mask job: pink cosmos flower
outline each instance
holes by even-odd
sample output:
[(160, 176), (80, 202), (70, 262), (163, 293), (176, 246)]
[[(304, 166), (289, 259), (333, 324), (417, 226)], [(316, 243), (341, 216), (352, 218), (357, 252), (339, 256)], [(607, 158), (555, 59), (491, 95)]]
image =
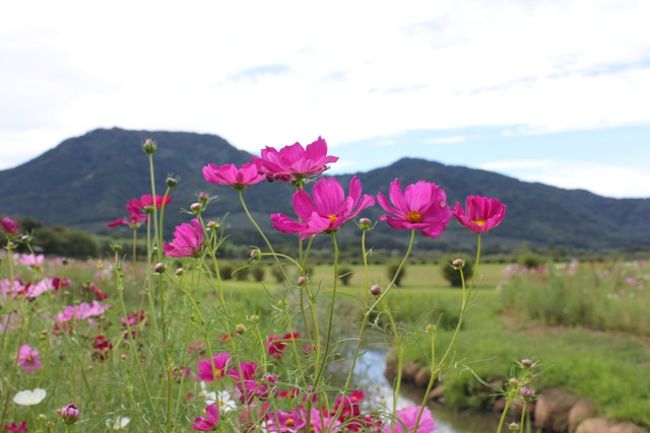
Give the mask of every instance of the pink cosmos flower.
[[(420, 407), (416, 406), (410, 406), (396, 412), (396, 418), (394, 429), (394, 433), (433, 433), (437, 427), (429, 409), (425, 408), (420, 419), (416, 430), (416, 423)], [(387, 424), (384, 429), (384, 433), (388, 433), (393, 432), (393, 427)]]
[(38, 350), (28, 345), (24, 344), (19, 348), (17, 363), (26, 373), (30, 374), (40, 369), (42, 365), (40, 357)]
[(220, 352), (214, 354), (212, 360), (207, 359), (199, 361), (197, 365), (198, 375), (197, 375), (200, 380), (208, 382), (218, 379), (224, 376), (228, 367), (231, 357), (228, 352)]
[(282, 336), (272, 335), (268, 336), (266, 341), (268, 353), (270, 356), (277, 357), (281, 357), (286, 349), (287, 342), (296, 339), (300, 338), (300, 334), (297, 332), (289, 332)]
[(44, 255), (40, 254), (41, 255), (29, 254), (23, 254), (18, 257), (18, 262), (23, 265), (28, 266), (36, 266), (42, 264), (44, 261)]
[(44, 279), (34, 284), (27, 284), (24, 288), (24, 293), (28, 299), (33, 299), (44, 293), (49, 290), (53, 289), (52, 280), (50, 279)]
[(321, 233), (327, 233), (335, 231), (348, 221), (355, 218), (361, 211), (375, 204), (373, 196), (362, 194), (362, 184), (358, 178), (352, 177), (349, 183), (349, 194), (346, 198), (343, 188), (337, 180), (332, 178), (323, 178), (317, 181), (312, 190), (313, 199), (302, 189), (297, 190), (293, 196), (293, 205), (294, 211), (301, 221), (295, 221), (281, 213), (272, 214), (271, 219), (275, 229), (285, 233), (299, 233), (302, 239)]
[(80, 411), (75, 405), (71, 403), (64, 406), (58, 410), (59, 415), (63, 421), (67, 424), (72, 424), (76, 423), (79, 419), (80, 415)]
[(338, 161), (338, 157), (327, 154), (327, 144), (325, 140), (319, 137), (316, 141), (308, 145), (305, 149), (298, 143), (284, 147), (278, 151), (275, 148), (267, 146), (261, 153), (261, 157), (252, 159), (269, 181), (275, 180), (288, 181), (301, 181), (307, 177), (317, 176), (329, 168), (328, 164)]
[[(141, 224), (147, 220), (147, 215), (145, 214), (143, 209), (144, 207), (141, 200), (137, 198), (130, 200), (126, 203), (126, 208), (129, 214), (129, 218), (123, 218), (114, 220), (108, 223), (107, 226), (112, 228), (116, 227), (120, 225), (127, 225), (134, 229), (138, 228)], [(149, 195), (149, 203), (151, 203), (151, 199)], [(160, 204), (162, 204), (162, 198), (160, 198)]]
[[(310, 431), (316, 433), (338, 433), (341, 422), (337, 419), (328, 415), (330, 414), (320, 412), (315, 408), (311, 408), (311, 415), (309, 420), (310, 424)], [(306, 412), (304, 417), (306, 420)], [(356, 430), (351, 429), (352, 432)], [(349, 424), (347, 427), (350, 428)]]
[(0, 230), (6, 234), (11, 235), (16, 235), (20, 232), (20, 228), (19, 224), (8, 216), (4, 216), (0, 221)]
[(164, 250), (166, 256), (173, 257), (187, 257), (196, 256), (201, 250), (203, 242), (203, 228), (198, 219), (192, 219), (191, 223), (184, 223), (177, 226), (174, 231), (174, 238), (172, 242), (164, 244)]
[(54, 319), (59, 323), (65, 323), (71, 320), (84, 320), (103, 315), (108, 310), (109, 306), (101, 304), (97, 301), (92, 301), (92, 304), (84, 303), (74, 306), (66, 306), (63, 311), (58, 314)]
[(227, 164), (219, 166), (212, 164), (207, 165), (203, 167), (202, 171), (204, 179), (208, 182), (223, 185), (230, 186), (237, 190), (242, 190), (252, 185), (259, 183), (265, 179), (265, 175), (260, 174), (258, 166), (253, 163), (245, 163), (239, 168), (234, 164)]
[(461, 224), (471, 231), (478, 234), (484, 233), (496, 227), (501, 223), (505, 216), (506, 206), (497, 199), (475, 195), (467, 196), (464, 211), (460, 203), (456, 203), (454, 211), (454, 215)]
[(22, 421), (19, 425), (14, 422), (10, 423), (12, 424), (7, 424), (3, 426), (3, 430), (7, 432), (14, 433), (26, 433), (28, 432), (27, 427), (27, 423), (26, 421)]
[(220, 413), (218, 407), (215, 402), (206, 406), (204, 410), (206, 417), (195, 417), (195, 421), (192, 425), (192, 429), (199, 431), (211, 431), (215, 430), (220, 419)]
[(266, 426), (268, 432), (287, 433), (296, 433), (302, 430), (306, 425), (306, 420), (303, 413), (297, 407), (288, 412), (280, 410), (274, 412), (270, 412), (266, 415), (267, 419)]
[(403, 193), (399, 180), (395, 179), (390, 185), (389, 193), (390, 203), (383, 194), (377, 193), (378, 204), (388, 213), (381, 216), (379, 221), (386, 221), (389, 226), (395, 229), (401, 229), (418, 230), (425, 236), (434, 238), (440, 236), (451, 218), (452, 213), (447, 204), (445, 191), (434, 183), (421, 180), (413, 184), (408, 185)]
[[(161, 196), (156, 194), (155, 199), (155, 207), (158, 209), (166, 207), (167, 205), (171, 203), (171, 196)], [(153, 200), (151, 194), (145, 194), (140, 197), (140, 203), (143, 208), (154, 205)]]

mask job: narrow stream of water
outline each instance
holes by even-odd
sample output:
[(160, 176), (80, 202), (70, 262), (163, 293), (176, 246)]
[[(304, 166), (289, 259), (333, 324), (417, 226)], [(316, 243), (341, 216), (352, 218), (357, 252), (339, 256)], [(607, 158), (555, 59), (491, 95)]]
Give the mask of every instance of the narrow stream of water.
[[(383, 404), (387, 407), (392, 407), (392, 387), (384, 375), (386, 364), (386, 352), (382, 350), (368, 350), (360, 356), (355, 367), (354, 375), (356, 384), (365, 391), (373, 403)], [(491, 433), (496, 431), (498, 420), (493, 414), (478, 414), (471, 412), (459, 412), (431, 403), (429, 407), (437, 423), (436, 433)], [(411, 387), (404, 387), (397, 401), (398, 408), (414, 404), (419, 406), (422, 396), (422, 391)]]

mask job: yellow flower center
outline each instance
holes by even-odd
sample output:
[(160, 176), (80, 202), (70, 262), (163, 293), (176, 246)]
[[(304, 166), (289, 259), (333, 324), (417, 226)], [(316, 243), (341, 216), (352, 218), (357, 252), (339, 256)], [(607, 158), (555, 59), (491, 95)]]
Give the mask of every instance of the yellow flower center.
[(328, 214), (329, 222), (330, 220), (330, 225), (337, 221), (339, 217), (333, 214)]
[(289, 427), (291, 427), (295, 426), (295, 421), (291, 418), (287, 418), (285, 422), (285, 425)]
[(481, 227), (485, 225), (486, 224), (486, 220), (484, 219), (478, 219), (473, 221), (477, 226)]
[(420, 212), (414, 211), (409, 211), (406, 216), (407, 220), (412, 223), (418, 223), (422, 221), (422, 215)]
[(214, 374), (216, 379), (217, 378), (218, 378), (222, 376), (223, 372), (221, 369), (217, 369), (215, 368)]

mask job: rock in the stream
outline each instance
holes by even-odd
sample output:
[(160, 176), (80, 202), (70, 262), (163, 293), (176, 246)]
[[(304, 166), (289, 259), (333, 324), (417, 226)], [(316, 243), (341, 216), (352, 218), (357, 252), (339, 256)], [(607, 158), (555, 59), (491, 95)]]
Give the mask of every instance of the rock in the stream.
[(429, 381), (431, 377), (431, 369), (428, 367), (421, 367), (416, 374), (414, 378), (414, 382), (418, 387), (425, 388), (428, 384)]
[(434, 401), (438, 402), (443, 398), (445, 389), (444, 385), (439, 383), (436, 387), (432, 389), (428, 397), (429, 401)]
[(414, 362), (409, 362), (404, 365), (402, 372), (402, 380), (404, 381), (413, 382), (415, 381), (415, 377), (417, 373), (420, 368), (420, 365)]
[(632, 423), (626, 422), (616, 422), (604, 417), (596, 417), (592, 418), (588, 418), (581, 422), (574, 433), (643, 433), (643, 430), (638, 426)]
[(569, 413), (568, 424), (569, 432), (573, 433), (582, 421), (588, 418), (594, 417), (596, 414), (596, 408), (595, 404), (592, 400), (586, 399), (581, 399), (574, 404)]
[(551, 432), (561, 433), (567, 431), (568, 425), (569, 412), (578, 399), (572, 394), (559, 389), (549, 389), (544, 391), (539, 395), (535, 409), (535, 426)]

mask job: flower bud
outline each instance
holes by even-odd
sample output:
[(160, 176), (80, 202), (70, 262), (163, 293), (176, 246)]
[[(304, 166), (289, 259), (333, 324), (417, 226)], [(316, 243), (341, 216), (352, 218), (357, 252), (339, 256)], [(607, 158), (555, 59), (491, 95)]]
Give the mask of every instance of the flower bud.
[(305, 276), (299, 276), (297, 280), (297, 284), (300, 286), (304, 286), (307, 282), (307, 280)]
[(156, 141), (150, 138), (147, 138), (143, 144), (143, 148), (144, 152), (148, 155), (152, 155), (156, 152), (157, 148), (157, 144)]
[(178, 179), (172, 176), (168, 176), (166, 180), (166, 185), (170, 188), (174, 188), (178, 183)]
[(195, 214), (199, 214), (203, 209), (203, 208), (202, 204), (198, 203), (194, 202), (196, 203), (192, 203), (190, 207), (191, 211)]
[(209, 199), (209, 196), (207, 192), (200, 192), (197, 197), (198, 201), (204, 205), (208, 203)]
[(247, 329), (245, 325), (240, 323), (239, 323), (235, 325), (235, 332), (240, 335), (245, 333)]
[(259, 260), (261, 257), (261, 250), (258, 248), (254, 248), (253, 250), (252, 248), (249, 254), (251, 260)]
[(464, 267), (465, 263), (464, 259), (460, 258), (457, 258), (452, 261), (452, 266), (456, 269), (461, 269)]
[(522, 387), (520, 390), (520, 393), (522, 397), (526, 398), (530, 398), (534, 396), (534, 390), (533, 390), (530, 388), (526, 387)]
[(370, 228), (372, 225), (372, 221), (368, 218), (364, 218), (366, 217), (359, 219), (359, 226), (362, 230), (366, 230)]
[(143, 207), (143, 211), (148, 214), (152, 214), (154, 209), (153, 206), (149, 205)]
[(263, 381), (270, 384), (274, 384), (276, 383), (278, 379), (277, 375), (266, 373), (263, 377)]
[(381, 288), (379, 285), (375, 284), (376, 285), (372, 285), (370, 289), (370, 293), (375, 296), (379, 296), (381, 293)]
[(78, 408), (73, 404), (67, 404), (67, 405), (59, 409), (58, 413), (61, 418), (63, 422), (70, 425), (75, 423), (79, 420), (80, 412)]
[(175, 271), (175, 275), (179, 277), (183, 275), (184, 273), (184, 269), (182, 268), (177, 268)]
[(216, 230), (219, 229), (220, 225), (219, 222), (211, 220), (209, 221), (208, 221), (206, 225), (208, 229), (212, 230)]
[(435, 332), (437, 328), (436, 325), (429, 323), (431, 324), (427, 324), (425, 328), (425, 332), (431, 334)]
[(509, 380), (509, 384), (517, 386), (515, 385), (518, 385), (520, 383), (519, 379), (515, 378), (510, 378)]
[(164, 263), (160, 262), (159, 262), (155, 264), (154, 268), (154, 272), (158, 274), (162, 274), (166, 269), (166, 265)]
[(260, 318), (257, 314), (250, 314), (252, 315), (248, 316), (248, 321), (252, 323), (256, 323), (259, 322)]
[(513, 422), (509, 423), (508, 427), (510, 431), (515, 432), (519, 431), (519, 424), (516, 422)]
[(529, 368), (535, 365), (535, 361), (531, 359), (525, 358), (527, 359), (522, 359), (520, 362), (521, 365), (526, 368)]

